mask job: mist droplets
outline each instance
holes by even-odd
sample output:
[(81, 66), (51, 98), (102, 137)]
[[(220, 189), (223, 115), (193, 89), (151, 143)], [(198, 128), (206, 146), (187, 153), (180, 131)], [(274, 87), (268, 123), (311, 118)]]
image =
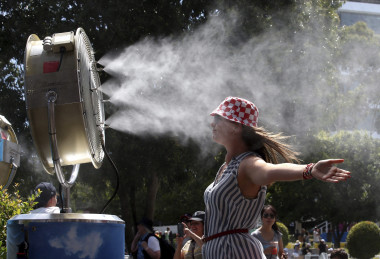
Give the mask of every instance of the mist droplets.
[[(260, 111), (260, 122), (273, 125), (278, 128), (292, 131), (305, 131), (314, 127), (322, 115), (320, 107), (324, 108), (324, 92), (329, 90), (328, 75), (325, 71), (330, 65), (332, 54), (315, 39), (325, 40), (318, 30), (304, 34), (271, 30), (259, 36), (244, 41), (235, 46), (231, 46), (229, 35), (235, 28), (236, 17), (232, 15), (223, 18), (216, 16), (210, 18), (208, 22), (196, 31), (187, 33), (175, 38), (152, 39), (148, 38), (124, 49), (121, 53), (105, 55), (99, 62), (103, 65), (106, 72), (113, 77), (102, 85), (103, 92), (110, 97), (110, 101), (119, 109), (107, 119), (107, 123), (114, 129), (135, 134), (172, 134), (194, 139), (200, 143), (211, 136), (209, 113), (228, 96), (238, 96), (254, 102)], [(283, 37), (291, 34), (291, 37)]]

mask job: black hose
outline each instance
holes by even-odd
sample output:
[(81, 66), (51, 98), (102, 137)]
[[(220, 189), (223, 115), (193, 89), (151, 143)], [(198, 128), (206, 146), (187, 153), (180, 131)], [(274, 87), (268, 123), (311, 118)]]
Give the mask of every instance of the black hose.
[(107, 158), (111, 164), (114, 169), (117, 178), (116, 187), (113, 194), (99, 213), (100, 214), (102, 214), (108, 206), (112, 200), (113, 200), (117, 193), (119, 188), (119, 173), (117, 168), (115, 164), (110, 157), (104, 145), (103, 140), (102, 143), (102, 147), (105, 154)]

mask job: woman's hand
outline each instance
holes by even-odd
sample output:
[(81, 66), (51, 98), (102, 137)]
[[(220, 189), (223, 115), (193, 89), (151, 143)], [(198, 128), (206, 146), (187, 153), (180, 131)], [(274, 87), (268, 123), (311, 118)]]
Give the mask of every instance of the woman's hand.
[(336, 167), (336, 166), (333, 165), (339, 163), (344, 163), (344, 159), (328, 159), (326, 160), (322, 160), (316, 163), (312, 169), (311, 173), (314, 178), (327, 182), (337, 182), (345, 180), (351, 177), (351, 173), (350, 172)]
[(142, 241), (141, 244), (142, 247), (145, 251), (148, 247), (148, 245), (146, 241)]
[(184, 235), (185, 239), (187, 237), (192, 237), (193, 232), (188, 228), (186, 224), (182, 223), (184, 226)]
[(141, 236), (142, 236), (140, 232), (138, 231), (135, 236), (134, 238), (135, 240), (139, 240)]

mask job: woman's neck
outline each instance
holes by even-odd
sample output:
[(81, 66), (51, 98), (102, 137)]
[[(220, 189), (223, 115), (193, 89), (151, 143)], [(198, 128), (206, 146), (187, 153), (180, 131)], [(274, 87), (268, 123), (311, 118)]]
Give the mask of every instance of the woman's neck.
[(228, 165), (232, 158), (233, 158), (243, 153), (248, 151), (248, 148), (245, 146), (234, 146), (236, 147), (226, 148), (227, 152), (225, 157), (225, 161)]
[(273, 231), (272, 226), (268, 225), (262, 225), (260, 229), (261, 232), (265, 233), (269, 233)]

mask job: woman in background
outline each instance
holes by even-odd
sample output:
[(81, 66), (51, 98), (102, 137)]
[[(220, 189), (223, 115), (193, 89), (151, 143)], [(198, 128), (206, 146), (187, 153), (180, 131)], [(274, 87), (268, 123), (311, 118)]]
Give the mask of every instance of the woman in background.
[(264, 249), (264, 253), (267, 259), (279, 259), (283, 254), (283, 248), (282, 233), (280, 233), (279, 229), (276, 223), (277, 217), (277, 213), (275, 208), (271, 205), (265, 205), (261, 212), (261, 216), (262, 226), (258, 229), (253, 232), (252, 235), (259, 240), (262, 244)]

